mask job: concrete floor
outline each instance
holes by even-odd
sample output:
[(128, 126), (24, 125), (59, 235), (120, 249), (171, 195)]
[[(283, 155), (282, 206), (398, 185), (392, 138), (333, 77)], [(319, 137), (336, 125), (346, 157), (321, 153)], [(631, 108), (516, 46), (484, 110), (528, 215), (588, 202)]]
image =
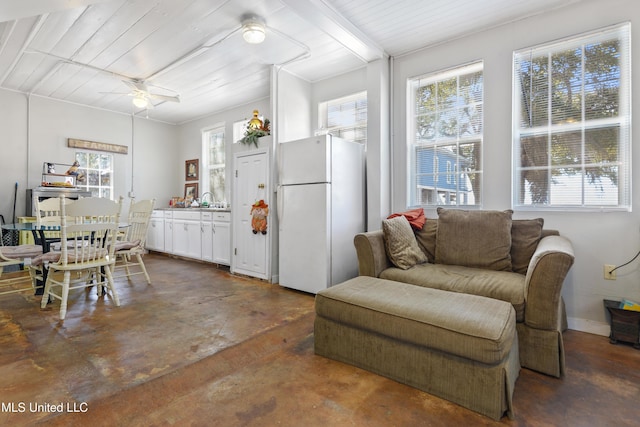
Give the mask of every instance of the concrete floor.
[(640, 419), (640, 351), (628, 345), (611, 345), (607, 338), (573, 331), (564, 333), (568, 375), (562, 380), (522, 369), (513, 395), (517, 419), (497, 422), (439, 398), (357, 368), (313, 355), (313, 296), (252, 279), (234, 276), (210, 265), (150, 254), (144, 257), (154, 283), (148, 286), (142, 276), (117, 282), (122, 307), (115, 307), (110, 297), (98, 298), (94, 289), (72, 291), (65, 322), (58, 322), (58, 302), (40, 311), (39, 298), (28, 293), (0, 296), (0, 425), (84, 426), (88, 425), (123, 426), (424, 426), (494, 425), (527, 426), (637, 426)]

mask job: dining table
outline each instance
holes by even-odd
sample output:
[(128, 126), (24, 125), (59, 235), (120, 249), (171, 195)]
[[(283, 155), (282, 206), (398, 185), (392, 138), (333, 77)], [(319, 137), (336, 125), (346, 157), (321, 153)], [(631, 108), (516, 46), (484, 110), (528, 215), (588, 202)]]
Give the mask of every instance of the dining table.
[[(61, 230), (61, 225), (57, 224), (38, 224), (34, 222), (32, 223), (16, 223), (2, 224), (2, 230), (19, 231), (31, 231), (36, 245), (41, 245), (44, 253), (50, 252), (52, 243), (60, 242), (60, 237), (47, 237), (47, 232), (55, 232)], [(47, 276), (47, 269), (43, 267), (43, 279), (41, 283), (38, 279), (35, 291), (35, 295), (42, 295), (44, 292), (44, 286)], [(130, 224), (122, 222), (118, 225), (119, 230), (128, 228)]]

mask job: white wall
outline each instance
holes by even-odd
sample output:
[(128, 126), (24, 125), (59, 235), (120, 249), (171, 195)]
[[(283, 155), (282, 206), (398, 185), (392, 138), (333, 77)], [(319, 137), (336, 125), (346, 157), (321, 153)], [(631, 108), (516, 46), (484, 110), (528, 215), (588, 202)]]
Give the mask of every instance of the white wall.
[(275, 90), (276, 94), (277, 112), (276, 123), (277, 127), (275, 135), (277, 143), (296, 140), (308, 137), (313, 135), (312, 129), (314, 129), (311, 113), (313, 104), (310, 100), (311, 96), (311, 84), (283, 70), (276, 71), (276, 86)]
[(12, 215), (15, 183), (18, 182), (18, 198), (16, 208), (16, 216), (23, 216), (25, 209), (24, 199), (28, 176), (27, 157), (27, 100), (26, 95), (8, 91), (0, 90), (0, 214), (4, 214), (5, 221), (12, 222)]
[[(508, 209), (511, 205), (511, 63), (514, 50), (631, 20), (633, 31), (632, 36), (633, 80), (640, 83), (640, 3), (634, 0), (586, 0), (570, 6), (446, 43), (395, 59), (393, 73), (394, 94), (392, 107), (394, 111), (393, 166), (393, 210), (407, 208), (406, 189), (406, 83), (408, 78), (478, 60), (484, 60), (485, 103), (484, 108), (484, 209)], [(603, 264), (621, 264), (632, 258), (640, 248), (640, 215), (638, 207), (640, 200), (640, 173), (633, 176), (633, 213), (571, 213), (517, 212), (514, 217), (521, 218), (544, 217), (546, 228), (557, 229), (574, 243), (576, 260), (563, 288), (570, 328), (608, 335), (609, 329), (602, 300), (626, 298), (640, 300), (640, 261), (620, 269), (617, 281), (604, 281), (603, 276)], [(633, 89), (633, 111), (640, 111), (640, 94), (637, 83)], [(640, 150), (634, 150), (633, 163), (640, 164)], [(633, 126), (640, 130), (640, 119), (637, 113), (633, 118)], [(435, 212), (427, 212), (428, 216), (435, 217)]]
[(155, 207), (161, 207), (168, 206), (170, 198), (174, 195), (184, 195), (183, 181), (185, 172), (184, 162), (177, 161), (179, 149), (177, 142), (179, 128), (173, 125), (155, 122), (141, 118), (135, 118), (133, 132), (133, 145), (129, 150), (129, 168), (133, 181), (133, 190), (137, 200), (156, 198)]
[(3, 112), (0, 116), (2, 163), (0, 167), (0, 213), (4, 214), (7, 221), (11, 220), (14, 183), (19, 182), (16, 216), (25, 215), (26, 189), (38, 186), (41, 181), (42, 163), (47, 162), (72, 163), (75, 157), (75, 149), (67, 147), (67, 138), (73, 138), (128, 146), (129, 154), (114, 154), (114, 197), (126, 197), (132, 187), (137, 199), (153, 198), (166, 201), (181, 185), (175, 181), (181, 166), (175, 162), (177, 127), (136, 117), (133, 129), (131, 116), (72, 104), (35, 96), (29, 98), (24, 94), (0, 90), (0, 102)]

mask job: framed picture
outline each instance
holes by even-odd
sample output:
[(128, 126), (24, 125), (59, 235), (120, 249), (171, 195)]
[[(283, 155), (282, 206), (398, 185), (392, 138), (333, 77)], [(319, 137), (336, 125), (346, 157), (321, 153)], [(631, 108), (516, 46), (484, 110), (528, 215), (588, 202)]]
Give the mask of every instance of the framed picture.
[(199, 178), (199, 159), (194, 159), (185, 161), (185, 181), (197, 181)]
[(190, 198), (191, 199), (196, 199), (198, 196), (198, 183), (187, 183), (189, 184), (185, 184), (185, 200)]

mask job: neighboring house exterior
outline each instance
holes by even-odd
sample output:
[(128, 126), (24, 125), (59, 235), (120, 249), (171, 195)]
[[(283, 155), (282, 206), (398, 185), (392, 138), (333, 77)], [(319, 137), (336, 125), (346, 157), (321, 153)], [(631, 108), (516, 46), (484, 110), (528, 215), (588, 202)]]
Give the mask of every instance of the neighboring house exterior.
[(417, 146), (415, 154), (417, 172), (416, 176), (417, 192), (417, 200), (424, 205), (449, 205), (454, 204), (465, 205), (474, 203), (474, 197), (470, 181), (466, 173), (460, 171), (467, 170), (468, 162), (466, 158), (457, 154), (446, 148), (430, 146)]

